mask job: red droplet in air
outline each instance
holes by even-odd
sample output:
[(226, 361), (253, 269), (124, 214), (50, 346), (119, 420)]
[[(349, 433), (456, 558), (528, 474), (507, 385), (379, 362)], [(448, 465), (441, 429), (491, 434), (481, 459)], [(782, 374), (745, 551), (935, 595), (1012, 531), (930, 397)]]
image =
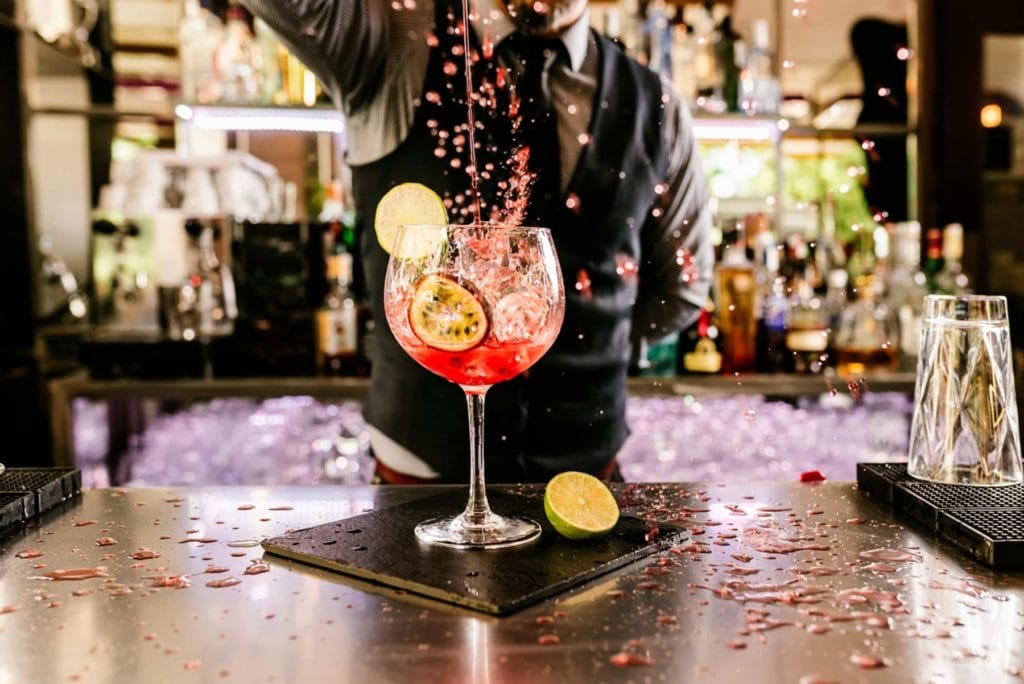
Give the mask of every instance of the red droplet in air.
[(852, 397), (856, 400), (860, 398), (860, 387), (856, 381), (850, 380), (847, 385)]
[(425, 99), (429, 102), (433, 104), (440, 104), (441, 100), (440, 94), (435, 91), (430, 91), (425, 94)]
[(687, 285), (694, 284), (699, 280), (700, 272), (698, 267), (695, 262), (692, 252), (688, 248), (680, 247), (676, 252), (676, 262), (680, 269), (680, 281)]
[(616, 255), (616, 272), (619, 277), (625, 281), (630, 281), (636, 279), (638, 272), (638, 265), (635, 259), (626, 254), (620, 253)]
[(591, 281), (587, 272), (585, 269), (580, 269), (577, 275), (575, 286), (576, 290), (586, 299), (589, 300), (593, 298), (593, 294), (591, 288)]
[(818, 470), (810, 470), (801, 473), (799, 477), (799, 482), (821, 482), (827, 479), (825, 475)]
[(452, 76), (456, 75), (458, 71), (458, 68), (454, 62), (450, 61), (445, 61), (443, 65), (443, 71), (445, 75)]
[(574, 213), (579, 214), (581, 211), (581, 201), (578, 195), (574, 193), (569, 193), (566, 198), (565, 204), (568, 209)]
[(426, 36), (426, 42), (429, 47), (434, 48), (438, 47), (440, 43), (436, 35), (432, 33), (428, 33)]
[(496, 72), (495, 81), (496, 87), (500, 88), (504, 88), (507, 83), (507, 72), (505, 67), (499, 67)]

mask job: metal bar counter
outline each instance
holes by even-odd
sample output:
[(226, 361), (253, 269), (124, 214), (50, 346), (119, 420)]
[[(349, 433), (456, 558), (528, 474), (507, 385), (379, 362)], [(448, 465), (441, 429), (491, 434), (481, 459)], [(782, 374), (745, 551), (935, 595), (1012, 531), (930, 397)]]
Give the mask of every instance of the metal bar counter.
[(851, 483), (756, 483), (740, 485), (623, 485), (616, 488), (624, 513), (648, 516), (652, 525), (682, 524), (690, 537), (679, 545), (504, 618), (491, 617), (268, 556), (253, 541), (436, 493), (444, 488), (347, 487), (136, 489), (86, 490), (79, 499), (45, 515), (36, 527), (6, 533), (0, 542), (0, 683), (33, 684), (52, 682), (544, 682), (695, 681), (718, 682), (998, 682), (1024, 677), (1024, 575), (991, 571), (892, 517), (890, 508), (857, 491)]

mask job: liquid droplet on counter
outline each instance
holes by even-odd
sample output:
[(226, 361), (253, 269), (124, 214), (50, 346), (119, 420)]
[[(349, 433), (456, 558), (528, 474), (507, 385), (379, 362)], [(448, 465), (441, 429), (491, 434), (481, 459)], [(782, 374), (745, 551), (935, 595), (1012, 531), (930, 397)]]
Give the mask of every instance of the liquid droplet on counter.
[(256, 539), (248, 539), (244, 540), (237, 540), (231, 541), (226, 544), (228, 547), (237, 548), (248, 548), (260, 546), (261, 541)]
[(93, 568), (62, 569), (53, 571), (30, 579), (39, 579), (55, 581), (75, 581), (96, 578), (105, 578), (109, 577), (106, 566), (98, 566)]
[(186, 588), (190, 586), (190, 581), (187, 575), (180, 575), (178, 576), (168, 576), (156, 578), (151, 585), (153, 587), (165, 587), (181, 589)]
[(648, 667), (654, 665), (654, 660), (648, 656), (635, 653), (623, 652), (612, 655), (609, 659), (610, 664), (616, 667)]
[(37, 558), (45, 555), (43, 551), (36, 549), (26, 549), (15, 554), (16, 557), (20, 559), (28, 559)]
[(101, 537), (96, 540), (96, 546), (102, 547), (115, 545), (118, 543), (117, 540), (111, 537)]
[(129, 555), (134, 560), (145, 560), (159, 558), (160, 554), (157, 552), (147, 548), (142, 548)]
[(217, 588), (224, 588), (234, 586), (240, 584), (242, 581), (234, 577), (230, 577), (220, 580), (212, 580), (206, 583), (206, 587)]
[(919, 560), (917, 556), (907, 551), (897, 549), (885, 548), (879, 548), (861, 552), (859, 555), (863, 558), (871, 560), (891, 562), (911, 562)]
[(887, 663), (882, 659), (876, 656), (868, 655), (857, 653), (853, 653), (850, 657), (850, 662), (855, 665), (864, 669), (872, 669), (886, 667)]
[(244, 571), (244, 575), (256, 575), (265, 573), (270, 571), (270, 565), (261, 559), (253, 559), (248, 567)]

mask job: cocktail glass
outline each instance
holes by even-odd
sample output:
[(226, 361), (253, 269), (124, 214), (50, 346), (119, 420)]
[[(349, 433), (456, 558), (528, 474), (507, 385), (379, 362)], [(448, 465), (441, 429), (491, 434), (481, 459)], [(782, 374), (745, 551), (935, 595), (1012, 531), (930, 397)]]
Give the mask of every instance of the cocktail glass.
[(565, 307), (563, 279), (549, 229), (493, 224), (467, 225), (405, 225), (400, 228), (388, 266), (384, 296), (386, 319), (398, 343), (413, 359), (432, 372), (460, 386), (465, 392), (469, 416), (470, 471), (469, 498), (465, 510), (459, 514), (419, 522), (414, 532), (421, 541), (459, 548), (500, 548), (528, 542), (540, 536), (541, 527), (530, 519), (497, 515), (490, 509), (485, 488), (484, 457), (484, 399), (493, 384), (511, 379), (533, 365), (552, 345), (561, 327)]

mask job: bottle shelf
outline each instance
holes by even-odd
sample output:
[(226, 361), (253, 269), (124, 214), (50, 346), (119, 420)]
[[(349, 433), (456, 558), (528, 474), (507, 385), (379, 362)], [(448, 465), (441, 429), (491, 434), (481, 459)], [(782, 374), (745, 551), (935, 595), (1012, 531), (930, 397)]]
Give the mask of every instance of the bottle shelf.
[(172, 112), (165, 112), (154, 110), (132, 110), (119, 108), (115, 106), (94, 105), (85, 107), (54, 107), (50, 106), (36, 107), (29, 107), (28, 112), (33, 115), (53, 115), (82, 116), (94, 119), (146, 119), (164, 121), (171, 121), (174, 116)]
[(182, 103), (175, 107), (174, 114), (180, 120), (199, 129), (214, 130), (285, 131), (316, 132), (341, 134), (346, 130), (342, 113), (330, 105), (307, 106), (293, 105), (214, 105)]

